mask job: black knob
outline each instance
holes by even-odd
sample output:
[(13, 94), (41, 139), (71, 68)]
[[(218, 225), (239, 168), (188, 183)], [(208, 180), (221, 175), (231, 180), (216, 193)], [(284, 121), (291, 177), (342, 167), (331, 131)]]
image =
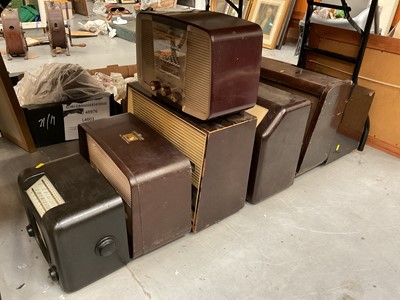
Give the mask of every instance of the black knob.
[(150, 83), (150, 87), (152, 91), (155, 91), (161, 88), (161, 83), (158, 81), (151, 81)]
[(165, 86), (161, 88), (161, 95), (165, 97), (166, 96), (168, 96), (171, 92), (171, 88), (169, 86)]
[(107, 256), (108, 256), (115, 252), (116, 248), (117, 248), (116, 243), (113, 237), (107, 236), (109, 237), (105, 237), (102, 239), (96, 244), (95, 251), (97, 255), (106, 257)]
[(26, 226), (26, 230), (28, 234), (30, 237), (34, 237), (35, 236), (34, 231), (31, 224), (30, 224)]
[(50, 278), (54, 281), (58, 281), (59, 279), (58, 274), (55, 267), (53, 265), (50, 269), (49, 267), (49, 270), (48, 270)]
[(178, 92), (175, 91), (171, 94), (170, 98), (174, 103), (178, 103), (181, 104), (182, 100), (182, 94)]

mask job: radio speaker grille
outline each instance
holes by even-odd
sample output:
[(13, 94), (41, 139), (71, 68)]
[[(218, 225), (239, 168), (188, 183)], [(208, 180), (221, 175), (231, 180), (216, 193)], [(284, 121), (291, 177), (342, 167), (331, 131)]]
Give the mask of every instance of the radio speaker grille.
[(103, 175), (110, 183), (116, 190), (127, 204), (131, 207), (131, 195), (130, 184), (128, 179), (100, 146), (96, 142), (89, 134), (86, 134), (90, 164), (99, 170)]
[(185, 100), (183, 104), (182, 110), (197, 117), (199, 114), (208, 116), (210, 110), (209, 101), (211, 93), (211, 46), (210, 37), (208, 33), (195, 27), (188, 26), (187, 52), (185, 82)]
[(128, 100), (128, 111), (132, 113), (166, 138), (180, 150), (184, 155), (188, 157), (194, 167), (192, 171), (192, 185), (199, 189), (205, 153), (207, 138), (206, 134), (195, 127), (186, 121), (169, 112), (147, 98), (131, 89), (129, 89)]

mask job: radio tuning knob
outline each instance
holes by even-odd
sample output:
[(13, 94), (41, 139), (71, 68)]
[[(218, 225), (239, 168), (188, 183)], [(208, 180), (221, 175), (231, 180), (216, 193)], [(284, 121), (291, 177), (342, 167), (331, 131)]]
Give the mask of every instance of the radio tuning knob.
[(181, 93), (177, 92), (172, 92), (171, 97), (170, 96), (171, 100), (175, 103), (179, 103), (179, 105), (182, 101), (182, 97)]
[(115, 252), (116, 248), (117, 248), (115, 240), (110, 236), (106, 237), (105, 237), (98, 242), (95, 247), (95, 251), (97, 255), (106, 257), (107, 256), (108, 256)]
[(150, 87), (152, 91), (155, 91), (160, 89), (161, 87), (161, 83), (158, 81), (151, 81), (150, 83)]
[(171, 93), (171, 88), (167, 86), (165, 86), (161, 88), (161, 95), (165, 97), (166, 96), (170, 95)]
[(51, 267), (50, 267), (48, 271), (51, 279), (54, 281), (58, 281), (59, 279), (59, 277), (55, 267), (53, 266)]
[(28, 234), (30, 237), (34, 237), (35, 235), (33, 228), (31, 224), (30, 223), (27, 227), (26, 225), (26, 230)]

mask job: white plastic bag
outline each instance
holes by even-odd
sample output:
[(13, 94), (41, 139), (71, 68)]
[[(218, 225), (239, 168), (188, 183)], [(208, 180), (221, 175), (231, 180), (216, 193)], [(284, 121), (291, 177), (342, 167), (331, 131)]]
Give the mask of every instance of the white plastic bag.
[(84, 69), (80, 66), (75, 64), (66, 64), (52, 63), (47, 64), (32, 72), (26, 72), (23, 78), (18, 82), (16, 91), (19, 102), (21, 106), (36, 104), (76, 101), (85, 101), (97, 98), (99, 94), (104, 93), (104, 88)]

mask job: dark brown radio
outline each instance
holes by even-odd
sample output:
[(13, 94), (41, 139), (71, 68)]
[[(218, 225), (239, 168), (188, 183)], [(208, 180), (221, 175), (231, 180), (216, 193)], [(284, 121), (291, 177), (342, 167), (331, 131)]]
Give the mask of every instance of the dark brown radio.
[(137, 15), (136, 36), (138, 79), (142, 86), (167, 104), (185, 113), (201, 120), (205, 120), (232, 113), (254, 106), (256, 102), (260, 68), (262, 45), (262, 31), (259, 25), (236, 17), (209, 11), (195, 11), (191, 12), (158, 13), (142, 12)]
[(308, 117), (310, 112), (310, 108), (311, 102), (306, 98), (283, 91), (264, 83), (260, 83), (258, 91), (258, 95), (257, 106), (246, 111), (257, 116), (257, 127), (248, 187), (247, 200), (251, 203), (257, 203), (287, 188), (293, 184)]
[(64, 49), (68, 57), (70, 54), (68, 42), (62, 9), (62, 3), (60, 2), (49, 1), (45, 1), (46, 12), (47, 18), (47, 28), (50, 47), (52, 56), (56, 56), (56, 55), (60, 50)]
[(190, 232), (191, 220), (191, 168), (189, 160), (164, 138), (139, 119), (129, 113), (80, 124), (78, 127), (80, 152), (94, 167), (98, 169), (113, 186), (125, 201), (128, 233), (131, 239), (131, 255), (134, 259), (155, 249)]
[(24, 56), (24, 59), (28, 59), (28, 47), (23, 33), (21, 24), (19, 20), (18, 9), (6, 8), (1, 13), (1, 17), (4, 36), (6, 43), (6, 50), (8, 59), (11, 60), (13, 56)]
[(193, 213), (192, 226), (192, 231), (196, 232), (209, 226), (238, 211), (244, 206), (256, 126), (256, 118), (244, 112), (218, 118), (211, 121), (205, 122), (171, 109), (160, 102), (137, 83), (129, 83), (128, 88), (128, 111), (132, 113), (149, 125), (172, 143), (184, 154), (190, 159), (192, 166), (192, 209)]
[(129, 262), (129, 254), (127, 233), (123, 200), (106, 180), (79, 154), (74, 154), (51, 162), (24, 170), (18, 177), (18, 182), (29, 223), (27, 227), (28, 234), (36, 239), (42, 252), (50, 267), (49, 274), (52, 280), (57, 281), (65, 292), (73, 292), (101, 278), (122, 267)]
[[(321, 164), (328, 162), (330, 157), (337, 147), (335, 141), (338, 134), (338, 129), (349, 101), (353, 87), (351, 81), (338, 79), (311, 71), (299, 68), (290, 64), (266, 58), (262, 58), (261, 81), (296, 95), (304, 97), (311, 101), (311, 110), (309, 115), (297, 169), (299, 175)], [(341, 152), (340, 156), (347, 153)]]

